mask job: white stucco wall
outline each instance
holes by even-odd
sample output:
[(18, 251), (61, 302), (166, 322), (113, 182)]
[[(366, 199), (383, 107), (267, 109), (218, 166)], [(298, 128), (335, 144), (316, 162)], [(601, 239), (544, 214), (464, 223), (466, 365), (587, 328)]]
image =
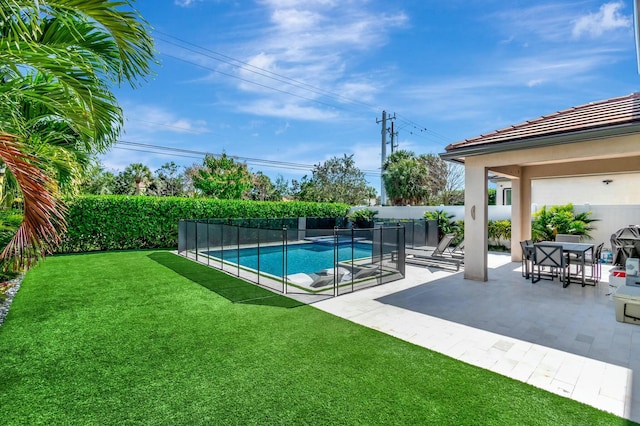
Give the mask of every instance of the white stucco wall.
[(626, 204), (640, 204), (640, 174), (612, 174), (606, 175), (572, 177), (549, 179), (539, 179), (532, 181), (532, 204), (560, 205), (569, 203), (578, 204), (613, 204), (617, 205)]
[[(570, 203), (576, 205), (580, 204), (603, 205), (631, 205), (640, 204), (640, 174), (635, 173), (631, 174), (613, 174), (589, 176), (581, 176), (532, 180), (532, 202), (534, 209), (538, 206), (564, 205)], [(502, 193), (505, 188), (511, 188), (511, 181), (496, 182), (496, 204), (501, 204)]]
[[(352, 210), (369, 209), (378, 211), (377, 218), (392, 219), (419, 219), (424, 218), (424, 213), (427, 211), (441, 210), (454, 215), (453, 220), (464, 220), (464, 206), (373, 206), (371, 207), (361, 206), (351, 208)], [(510, 206), (488, 206), (488, 212), (489, 220), (503, 220), (511, 218), (511, 210)]]

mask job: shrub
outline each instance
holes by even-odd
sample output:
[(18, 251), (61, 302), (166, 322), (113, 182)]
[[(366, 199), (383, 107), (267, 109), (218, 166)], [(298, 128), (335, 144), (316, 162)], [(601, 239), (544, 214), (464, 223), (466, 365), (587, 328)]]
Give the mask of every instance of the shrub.
[(242, 218), (326, 217), (345, 217), (350, 206), (343, 204), (315, 203), (307, 202), (266, 202), (243, 200), (220, 200), (216, 199), (136, 196), (115, 196), (84, 196), (68, 201), (67, 231), (58, 250), (62, 253), (104, 250), (139, 249), (150, 248), (177, 248), (178, 230), (179, 219)]
[(504, 247), (500, 240), (511, 240), (511, 220), (495, 220), (497, 221), (490, 220), (488, 223), (488, 232), (489, 246), (495, 248)]
[(459, 231), (459, 227), (458, 223), (452, 220), (454, 215), (446, 212), (442, 210), (437, 210), (433, 211), (426, 211), (423, 216), (428, 220), (437, 220), (438, 224), (439, 234), (438, 239), (440, 240), (446, 234), (450, 234), (452, 233), (457, 235)]
[(23, 214), (20, 210), (8, 209), (10, 210), (0, 210), (0, 247), (4, 248), (15, 234), (22, 221)]
[(349, 213), (348, 218), (355, 222), (356, 226), (360, 228), (369, 228), (373, 226), (373, 221), (374, 217), (378, 214), (378, 210), (364, 209), (359, 209), (361, 210), (356, 210)]
[(533, 215), (534, 219), (532, 223), (532, 239), (536, 241), (554, 241), (556, 234), (563, 234), (584, 235), (587, 239), (591, 238), (590, 231), (594, 229), (591, 223), (598, 220), (590, 218), (591, 212), (582, 213), (575, 215), (572, 204), (560, 206), (551, 206), (548, 210), (545, 205)]

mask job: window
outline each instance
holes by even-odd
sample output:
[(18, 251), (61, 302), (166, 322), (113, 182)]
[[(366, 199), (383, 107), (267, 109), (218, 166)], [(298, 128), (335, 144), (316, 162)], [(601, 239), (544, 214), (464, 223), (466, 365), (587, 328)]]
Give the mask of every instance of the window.
[(503, 190), (503, 205), (510, 205), (512, 204), (511, 199), (511, 193), (512, 189), (510, 188), (506, 188), (504, 189)]

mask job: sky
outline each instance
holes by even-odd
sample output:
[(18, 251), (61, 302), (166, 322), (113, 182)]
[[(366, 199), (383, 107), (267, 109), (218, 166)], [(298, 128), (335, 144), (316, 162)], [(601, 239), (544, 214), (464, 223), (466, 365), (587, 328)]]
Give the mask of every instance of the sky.
[(109, 152), (99, 158), (106, 170), (118, 171), (132, 163), (143, 163), (153, 171), (171, 160), (182, 167), (201, 164), (204, 153), (233, 155), (253, 172), (261, 171), (273, 180), (280, 176), (289, 181), (311, 175), (313, 165), (350, 154), (371, 185), (380, 191), (382, 110), (391, 115), (397, 148), (420, 154), (442, 154), (448, 144), (582, 104), (637, 92), (640, 81), (635, 51), (632, 1), (545, 1), (457, 0), (438, 1), (316, 0), (138, 0), (133, 4), (151, 27), (158, 57), (153, 76), (134, 90), (127, 85), (114, 90), (125, 115), (125, 131)]

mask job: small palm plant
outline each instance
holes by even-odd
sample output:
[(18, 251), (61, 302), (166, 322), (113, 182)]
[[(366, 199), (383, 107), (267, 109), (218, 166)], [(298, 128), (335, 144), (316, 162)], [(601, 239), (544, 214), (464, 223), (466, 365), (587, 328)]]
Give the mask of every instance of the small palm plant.
[(455, 214), (448, 213), (442, 210), (436, 210), (434, 211), (428, 211), (424, 213), (424, 217), (428, 220), (437, 220), (439, 233), (438, 237), (439, 241), (445, 234), (458, 234), (460, 229), (458, 223), (453, 220)]
[(572, 203), (561, 206), (552, 206), (548, 209), (544, 206), (534, 214), (534, 219), (532, 223), (532, 239), (536, 241), (554, 241), (556, 234), (565, 234), (580, 235), (587, 239), (591, 239), (590, 233), (595, 227), (591, 224), (599, 219), (589, 217), (593, 212), (586, 212), (575, 214)]
[(352, 212), (347, 217), (356, 223), (354, 224), (359, 228), (368, 228), (373, 227), (373, 223), (374, 217), (378, 214), (378, 210), (364, 209), (359, 209), (361, 210), (356, 210)]

